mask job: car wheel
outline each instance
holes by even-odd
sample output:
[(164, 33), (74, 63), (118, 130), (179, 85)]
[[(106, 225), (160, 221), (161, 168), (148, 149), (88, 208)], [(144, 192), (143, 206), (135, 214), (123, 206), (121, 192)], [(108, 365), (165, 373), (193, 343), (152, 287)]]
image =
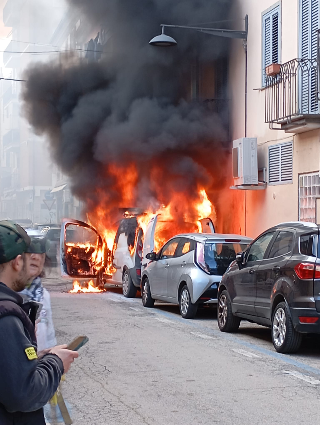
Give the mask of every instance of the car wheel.
[(142, 287), (142, 303), (144, 307), (152, 308), (154, 305), (155, 300), (152, 298), (151, 293), (149, 281), (148, 277), (143, 280)]
[(273, 314), (272, 323), (272, 327), (271, 331), (272, 335), (272, 341), (275, 348), (277, 352), (282, 353), (293, 353), (297, 352), (300, 347), (302, 340), (302, 335), (295, 330), (289, 313), (288, 308), (285, 302), (280, 302), (276, 307)]
[(191, 302), (191, 298), (187, 285), (184, 285), (181, 290), (179, 298), (179, 302), (180, 312), (181, 316), (186, 319), (191, 319), (195, 317), (198, 309), (198, 305)]
[(127, 298), (133, 298), (135, 297), (137, 292), (137, 288), (134, 285), (132, 279), (130, 275), (129, 270), (125, 270), (123, 273), (122, 280), (122, 287), (123, 295)]
[(228, 292), (225, 290), (219, 294), (218, 301), (218, 310), (217, 314), (218, 318), (218, 324), (220, 331), (225, 332), (235, 332), (238, 330), (241, 320), (241, 319), (233, 315), (232, 311), (231, 302)]

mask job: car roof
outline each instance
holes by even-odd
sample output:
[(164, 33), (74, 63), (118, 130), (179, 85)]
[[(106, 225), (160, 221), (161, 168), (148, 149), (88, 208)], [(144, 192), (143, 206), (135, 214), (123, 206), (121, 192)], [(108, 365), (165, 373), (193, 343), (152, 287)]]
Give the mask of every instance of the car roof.
[(204, 242), (210, 240), (217, 241), (217, 240), (221, 241), (226, 240), (232, 240), (244, 242), (250, 242), (254, 239), (245, 236), (233, 234), (229, 234), (209, 233), (186, 233), (182, 234), (179, 234), (174, 237), (183, 237), (193, 239), (200, 242)]
[(284, 228), (293, 228), (302, 231), (313, 231), (311, 230), (317, 231), (319, 230), (319, 226), (317, 224), (309, 222), (295, 221), (291, 221), (293, 222), (286, 222), (280, 223), (265, 231), (272, 230), (278, 230)]

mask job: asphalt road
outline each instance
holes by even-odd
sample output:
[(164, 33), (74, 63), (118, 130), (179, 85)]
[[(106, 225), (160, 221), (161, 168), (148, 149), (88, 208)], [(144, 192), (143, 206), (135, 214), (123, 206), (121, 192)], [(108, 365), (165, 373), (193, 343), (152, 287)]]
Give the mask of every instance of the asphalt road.
[(157, 303), (153, 309), (147, 309), (142, 306), (141, 299), (125, 299), (118, 288), (101, 294), (69, 294), (65, 292), (71, 286), (49, 278), (45, 284), (50, 291), (56, 332), (59, 343), (69, 343), (75, 336), (86, 334), (90, 342), (80, 350), (80, 356), (73, 365), (63, 386), (64, 397), (71, 406), (75, 425), (129, 425), (232, 424), (319, 424), (320, 354), (320, 339), (316, 337), (306, 338), (298, 355), (279, 355), (273, 349), (269, 329), (243, 322), (237, 335), (223, 334), (218, 330), (215, 310), (210, 308), (200, 310), (195, 320), (185, 320), (180, 317), (177, 306)]

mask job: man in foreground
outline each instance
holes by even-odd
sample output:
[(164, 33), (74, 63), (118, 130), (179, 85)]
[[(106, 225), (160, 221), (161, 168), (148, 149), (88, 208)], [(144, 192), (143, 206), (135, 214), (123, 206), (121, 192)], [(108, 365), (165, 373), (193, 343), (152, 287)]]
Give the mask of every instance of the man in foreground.
[(34, 303), (23, 304), (23, 300), (17, 292), (23, 290), (30, 279), (31, 274), (28, 269), (24, 255), (30, 244), (30, 238), (20, 226), (8, 221), (0, 221), (0, 345), (1, 349), (0, 364), (0, 425), (45, 425), (43, 406), (52, 398), (58, 387), (62, 374), (67, 372), (78, 353), (66, 349), (66, 346), (57, 346), (45, 351), (38, 359), (35, 332), (35, 323), (37, 307)]

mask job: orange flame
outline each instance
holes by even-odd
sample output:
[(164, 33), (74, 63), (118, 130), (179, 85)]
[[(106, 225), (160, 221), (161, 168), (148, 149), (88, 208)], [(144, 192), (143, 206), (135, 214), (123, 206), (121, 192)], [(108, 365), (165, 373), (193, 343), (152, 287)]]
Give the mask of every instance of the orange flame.
[(70, 293), (100, 293), (105, 291), (102, 289), (100, 289), (94, 286), (94, 283), (91, 279), (85, 286), (81, 286), (79, 282), (78, 281), (74, 281), (73, 284), (73, 289), (68, 292)]

